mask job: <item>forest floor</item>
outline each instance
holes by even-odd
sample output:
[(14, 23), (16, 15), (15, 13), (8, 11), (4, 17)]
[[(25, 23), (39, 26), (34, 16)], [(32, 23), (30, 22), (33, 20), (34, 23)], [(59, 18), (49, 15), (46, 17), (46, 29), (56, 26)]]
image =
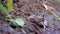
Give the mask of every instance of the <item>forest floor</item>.
[[(51, 14), (51, 13), (47, 11), (45, 7), (43, 6), (43, 2), (45, 1), (37, 0), (21, 0), (17, 1), (19, 0), (15, 0), (13, 1), (14, 11), (11, 12), (11, 15), (13, 19), (20, 18), (22, 18), (24, 21), (25, 22), (24, 29), (26, 33), (27, 34), (60, 34), (60, 21), (56, 20), (55, 16)], [(8, 21), (4, 19), (3, 14), (2, 15), (0, 11), (0, 34), (24, 34), (24, 32), (22, 32), (20, 28), (16, 26), (15, 26)], [(54, 8), (52, 11), (58, 15), (60, 18), (60, 5), (56, 2), (53, 0), (47, 0), (46, 5), (47, 5)], [(47, 23), (45, 31), (44, 30), (44, 26), (42, 25), (44, 22), (48, 22)]]

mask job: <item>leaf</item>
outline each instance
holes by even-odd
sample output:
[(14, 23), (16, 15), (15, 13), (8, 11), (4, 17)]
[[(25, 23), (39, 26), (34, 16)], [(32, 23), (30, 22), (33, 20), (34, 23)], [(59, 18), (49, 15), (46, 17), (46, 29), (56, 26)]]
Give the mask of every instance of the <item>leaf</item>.
[(60, 18), (58, 18), (56, 19), (60, 21)]
[(24, 20), (23, 20), (19, 18), (18, 18), (15, 20), (18, 25), (22, 27), (23, 27), (25, 23)]
[(1, 11), (5, 13), (7, 16), (9, 14), (6, 8), (5, 8), (1, 2), (0, 3), (0, 7)]
[(15, 26), (20, 26), (14, 21), (16, 20), (10, 19), (7, 20)]
[(13, 5), (12, 0), (8, 0), (7, 4), (8, 8), (8, 10), (10, 13), (13, 8), (13, 7), (12, 3)]
[(11, 16), (7, 10), (0, 1), (0, 10), (5, 14), (8, 19), (9, 17), (9, 20), (11, 23), (12, 21), (15, 26), (15, 21), (13, 20)]

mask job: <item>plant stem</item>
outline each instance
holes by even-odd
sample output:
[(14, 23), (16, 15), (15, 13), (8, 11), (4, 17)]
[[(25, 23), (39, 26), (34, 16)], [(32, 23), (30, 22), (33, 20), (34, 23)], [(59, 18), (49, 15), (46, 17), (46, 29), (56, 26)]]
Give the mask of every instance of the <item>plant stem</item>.
[(21, 28), (22, 32), (24, 32), (24, 34), (26, 34), (25, 30), (22, 28), (24, 27)]
[(51, 13), (60, 21), (59, 15), (58, 17), (52, 10), (49, 9), (47, 10)]

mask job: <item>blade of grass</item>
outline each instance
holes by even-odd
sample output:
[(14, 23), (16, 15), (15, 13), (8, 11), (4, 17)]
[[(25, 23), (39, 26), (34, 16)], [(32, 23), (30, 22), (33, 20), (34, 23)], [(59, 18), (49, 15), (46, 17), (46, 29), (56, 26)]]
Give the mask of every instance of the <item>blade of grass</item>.
[(1, 9), (4, 14), (5, 12), (5, 15), (10, 19), (7, 19), (15, 25), (17, 24), (22, 27), (23, 27), (25, 22), (21, 19), (17, 18), (16, 20), (13, 20), (11, 16), (7, 10), (3, 5), (4, 4), (0, 3), (0, 9)]
[[(7, 10), (3, 5), (4, 4), (0, 3), (0, 9), (3, 10), (1, 11), (5, 13), (5, 14), (9, 19), (8, 20), (12, 23), (17, 26), (16, 24), (17, 24), (22, 27), (21, 29), (23, 33), (24, 31), (24, 34), (26, 34), (26, 33), (23, 28), (25, 22), (21, 19), (17, 18), (16, 20), (13, 20), (11, 16)], [(11, 11), (12, 9), (12, 7), (9, 3), (8, 1), (8, 10)], [(11, 1), (12, 1), (13, 0), (11, 0)]]
[(50, 8), (53, 8), (51, 7), (50, 7), (44, 4), (44, 6), (46, 9), (47, 10), (54, 15), (57, 19), (58, 20), (60, 21), (60, 17), (55, 14)]
[(0, 7), (1, 11), (5, 13), (7, 16), (8, 14), (7, 9), (5, 8), (1, 2), (0, 3)]
[(54, 15), (57, 19), (58, 20), (60, 21), (60, 17), (56, 15), (53, 11), (49, 9), (48, 11)]
[(12, 18), (8, 11), (7, 10), (0, 1), (0, 9), (7, 17), (8, 19), (9, 17), (9, 21), (12, 22), (13, 22), (13, 25), (15, 23)]
[(7, 5), (8, 7), (8, 11), (11, 12), (13, 8), (13, 4), (12, 0), (8, 0)]
[(10, 16), (8, 11), (7, 10), (0, 1), (0, 9), (7, 17), (11, 18), (11, 16)]

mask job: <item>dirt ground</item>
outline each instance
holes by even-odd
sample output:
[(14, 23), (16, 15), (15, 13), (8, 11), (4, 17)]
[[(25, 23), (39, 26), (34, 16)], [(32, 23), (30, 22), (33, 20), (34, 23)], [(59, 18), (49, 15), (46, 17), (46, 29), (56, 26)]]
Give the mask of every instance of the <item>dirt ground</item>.
[[(39, 0), (13, 0), (14, 11), (13, 11), (10, 13), (13, 19), (20, 18), (22, 18), (25, 22), (24, 29), (26, 33), (27, 34), (60, 34), (60, 21), (56, 20), (55, 16), (48, 12), (43, 5), (43, 2), (46, 1), (48, 1), (45, 3), (49, 6), (50, 6), (54, 8), (53, 11), (55, 13), (60, 17), (60, 4), (59, 6), (60, 3), (59, 3), (54, 0), (43, 0), (45, 1)], [(0, 34), (24, 34), (24, 32), (22, 32), (20, 28), (18, 27), (20, 26), (15, 26), (5, 19), (4, 16), (1, 12), (0, 10)], [(46, 29), (44, 32), (44, 28), (43, 23), (46, 21), (47, 22)]]

